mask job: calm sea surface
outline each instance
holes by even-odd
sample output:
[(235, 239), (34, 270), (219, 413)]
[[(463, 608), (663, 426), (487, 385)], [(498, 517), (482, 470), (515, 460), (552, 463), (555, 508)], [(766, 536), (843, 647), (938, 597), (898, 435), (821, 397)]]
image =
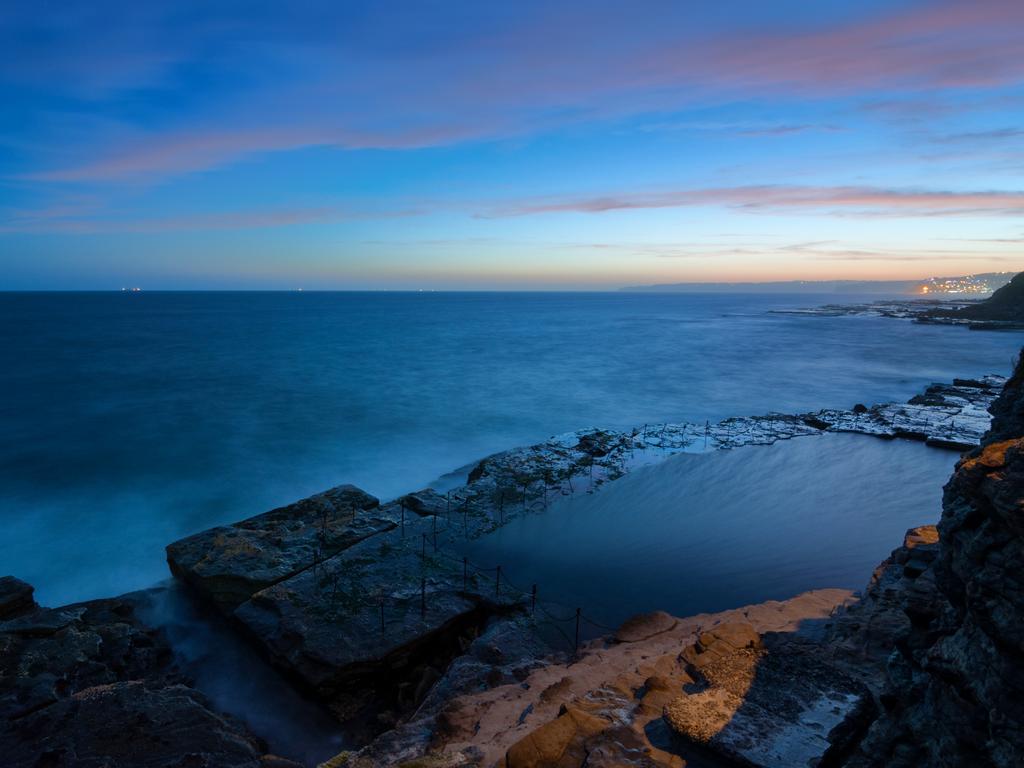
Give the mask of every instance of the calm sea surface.
[[(908, 398), (930, 381), (1007, 371), (1022, 337), (872, 318), (770, 315), (771, 308), (815, 306), (837, 296), (433, 293), (75, 293), (69, 294), (0, 294), (0, 522), (0, 570), (35, 583), (41, 602), (52, 604), (125, 592), (167, 577), (162, 547), (180, 536), (257, 513), (342, 482), (353, 482), (384, 498), (420, 487), (491, 452), (585, 426), (622, 426), (671, 420), (694, 420)], [(883, 555), (895, 544), (887, 532), (875, 544)], [(945, 460), (934, 472), (940, 484), (947, 470)], [(794, 460), (793, 471), (801, 476), (809, 467)]]

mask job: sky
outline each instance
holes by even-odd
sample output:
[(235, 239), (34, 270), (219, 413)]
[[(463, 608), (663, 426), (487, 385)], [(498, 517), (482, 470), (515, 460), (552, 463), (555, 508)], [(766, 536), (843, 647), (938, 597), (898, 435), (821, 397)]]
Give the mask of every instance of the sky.
[(1019, 0), (720, 0), (716, 2), (567, 0), (355, 2), (340, 0), (282, 3), (175, 0), (65, 2), (4, 0), (0, 31), (0, 289), (583, 289), (666, 282), (813, 279), (902, 279), (1024, 269), (1024, 3)]

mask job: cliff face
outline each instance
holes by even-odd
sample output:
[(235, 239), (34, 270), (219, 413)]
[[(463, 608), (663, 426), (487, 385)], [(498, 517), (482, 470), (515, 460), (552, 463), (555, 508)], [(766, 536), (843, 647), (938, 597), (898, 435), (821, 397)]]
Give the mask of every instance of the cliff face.
[(981, 447), (963, 457), (945, 489), (938, 556), (931, 566), (935, 582), (929, 600), (917, 595), (913, 606), (905, 606), (911, 623), (889, 660), (887, 689), (882, 698), (884, 712), (850, 761), (849, 766), (1019, 766), (1024, 764), (1024, 448), (1024, 365), (1022, 361), (993, 408), (993, 424)]

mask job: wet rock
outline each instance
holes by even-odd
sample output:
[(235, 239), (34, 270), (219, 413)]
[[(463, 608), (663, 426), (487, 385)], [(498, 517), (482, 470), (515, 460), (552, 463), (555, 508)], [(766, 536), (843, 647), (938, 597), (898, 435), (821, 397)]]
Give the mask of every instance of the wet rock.
[(959, 387), (970, 387), (984, 389), (989, 389), (993, 386), (990, 383), (983, 380), (974, 379), (954, 378), (953, 381), (954, 386)]
[(598, 458), (604, 457), (608, 455), (622, 439), (619, 435), (604, 431), (595, 431), (581, 435), (576, 445), (576, 449), (593, 457)]
[(450, 500), (432, 489), (425, 489), (420, 491), (400, 497), (396, 502), (418, 515), (423, 516), (433, 515), (438, 516), (447, 514), (450, 510)]
[(827, 430), (832, 426), (830, 422), (825, 421), (817, 416), (813, 415), (807, 415), (802, 420), (806, 425), (816, 430)]
[(13, 768), (35, 768), (39, 766), (132, 766), (218, 768), (261, 768), (261, 745), (235, 723), (213, 713), (202, 695), (182, 684), (153, 689), (138, 681), (122, 681), (81, 690), (50, 706), (32, 713), (21, 719), (12, 733), (4, 737), (4, 764)]
[[(106, 768), (207, 766), (270, 767), (263, 745), (239, 723), (216, 713), (203, 696), (188, 686), (160, 632), (142, 624), (136, 614), (136, 596), (91, 601), (55, 609), (37, 608), (0, 624), (0, 740), (3, 766), (18, 767), (102, 766)], [(278, 766), (297, 765), (275, 759)]]
[(462, 563), (433, 547), (433, 518), (417, 518), (405, 526), (363, 541), (288, 579), (258, 592), (236, 610), (234, 616), (274, 663), (310, 693), (326, 703), (337, 717), (364, 738), (372, 737), (418, 705), (441, 671), (468, 646), (491, 615), (505, 605), (516, 606), (520, 597), (509, 592), (485, 595), (498, 586), (474, 574), (465, 581)]
[(39, 608), (31, 613), (0, 624), (0, 715), (6, 720), (14, 720), (55, 703), (80, 690), (124, 680), (143, 679), (164, 683), (183, 681), (173, 664), (170, 651), (155, 630), (143, 626), (136, 616), (134, 602), (127, 597), (83, 603), (58, 609)]
[(32, 586), (12, 576), (0, 577), (0, 621), (23, 615), (37, 607), (33, 597), (34, 590)]
[(351, 485), (343, 485), (295, 503), (228, 526), (220, 526), (175, 542), (167, 547), (168, 562), (173, 574), (187, 582), (227, 614), (257, 592), (281, 581), (370, 536), (395, 527), (395, 520), (372, 513), (380, 505), (376, 498)]
[(936, 447), (958, 450), (967, 450), (977, 445), (992, 421), (988, 411), (1004, 378), (991, 376), (980, 381), (987, 386), (935, 384), (929, 386), (924, 393), (914, 397), (906, 404), (886, 404), (848, 411), (821, 411), (813, 415), (814, 419), (827, 424), (829, 430), (839, 432), (854, 432), (882, 437), (894, 437), (924, 441)]

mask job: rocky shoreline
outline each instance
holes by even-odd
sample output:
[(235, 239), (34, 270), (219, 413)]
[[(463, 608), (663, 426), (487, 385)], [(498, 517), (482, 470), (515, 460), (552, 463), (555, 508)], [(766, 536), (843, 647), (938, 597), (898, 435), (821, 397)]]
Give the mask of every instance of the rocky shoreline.
[[(444, 495), (428, 489), (384, 503), (353, 486), (343, 486), (249, 519), (196, 534), (167, 546), (170, 569), (203, 602), (216, 609), (302, 692), (327, 707), (363, 749), (337, 757), (330, 765), (495, 765), (672, 765), (694, 764), (787, 765), (865, 759), (857, 744), (879, 742), (904, 726), (881, 727), (893, 707), (886, 658), (929, 613), (941, 547), (934, 529), (917, 529), (877, 572), (860, 601), (839, 590), (822, 590), (785, 601), (683, 620), (660, 614), (637, 618), (610, 636), (584, 644), (570, 657), (554, 653), (537, 639), (530, 616), (533, 595), (514, 588), (497, 568), (484, 568), (459, 556), (455, 543), (491, 532), (518, 516), (544, 510), (559, 494), (590, 493), (635, 468), (680, 452), (724, 449), (837, 431), (911, 439), (954, 450), (976, 449), (990, 425), (989, 409), (1006, 411), (1003, 377), (991, 376), (930, 387), (908, 403), (731, 419), (714, 424), (646, 425), (629, 431), (583, 430), (486, 458), (469, 473), (466, 483)], [(183, 675), (161, 633), (140, 623), (132, 595), (50, 610), (35, 606), (28, 586), (9, 578), (0, 582), (0, 701), (4, 709), (3, 744), (12, 744), (12, 765), (76, 765), (119, 747), (125, 727), (141, 736), (114, 753), (111, 765), (296, 765), (273, 755), (242, 724), (216, 712)], [(906, 675), (928, 675), (918, 660)], [(1020, 370), (1005, 391), (1016, 396)], [(994, 467), (992, 456), (971, 466)]]

